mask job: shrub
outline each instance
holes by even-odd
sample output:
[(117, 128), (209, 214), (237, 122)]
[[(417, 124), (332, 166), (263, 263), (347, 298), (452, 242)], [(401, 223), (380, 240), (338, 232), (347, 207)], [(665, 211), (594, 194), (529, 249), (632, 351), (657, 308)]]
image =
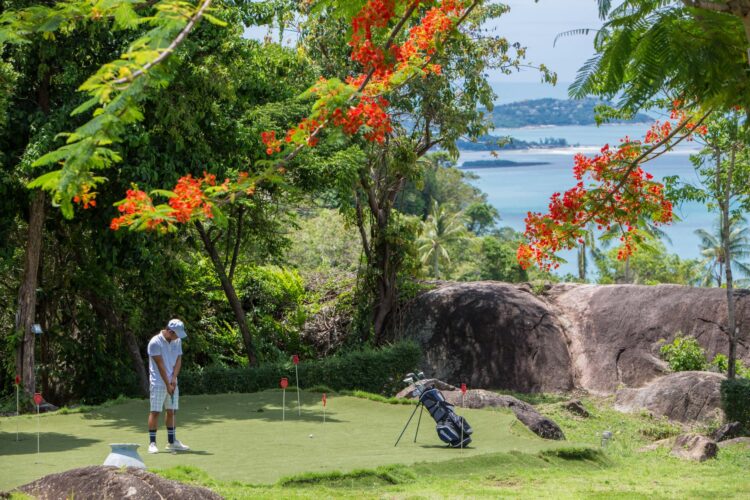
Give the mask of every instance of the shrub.
[[(728, 359), (726, 355), (722, 354), (717, 354), (711, 362), (710, 366), (720, 373), (726, 374), (728, 370)], [(750, 378), (750, 368), (746, 367), (741, 360), (735, 360), (735, 372), (737, 377)]]
[[(311, 387), (324, 385), (336, 391), (347, 390), (360, 390), (381, 394), (391, 394), (401, 388), (403, 375), (415, 369), (421, 360), (421, 351), (418, 345), (412, 342), (403, 342), (379, 349), (367, 348), (313, 361), (302, 361), (299, 365), (300, 387)], [(266, 364), (256, 367), (240, 367), (232, 368), (216, 366), (193, 370), (186, 369), (181, 372), (180, 387), (183, 394), (209, 394), (233, 392), (254, 392), (278, 387), (280, 378), (288, 376), (293, 384), (294, 368), (291, 362)]]
[(745, 432), (750, 432), (750, 380), (742, 378), (737, 379), (728, 379), (723, 381), (721, 385), (721, 395), (722, 405), (725, 412), (727, 422), (738, 422), (742, 425)]
[(667, 344), (661, 347), (660, 352), (661, 356), (669, 365), (671, 369), (676, 372), (683, 371), (702, 371), (707, 369), (707, 362), (705, 352), (695, 338), (691, 337), (684, 337), (678, 334), (671, 344)]

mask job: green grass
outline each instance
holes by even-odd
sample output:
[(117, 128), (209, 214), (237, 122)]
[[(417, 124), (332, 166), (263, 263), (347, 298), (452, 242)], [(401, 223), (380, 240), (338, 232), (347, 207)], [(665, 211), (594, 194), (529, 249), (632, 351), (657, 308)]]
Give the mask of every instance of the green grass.
[[(165, 453), (150, 456), (146, 451), (148, 440), (146, 421), (149, 404), (144, 400), (129, 400), (80, 413), (43, 415), (39, 418), (41, 454), (36, 454), (37, 416), (6, 417), (0, 420), (0, 490), (23, 484), (44, 475), (82, 466), (102, 463), (109, 452), (109, 443), (132, 442), (141, 444), (140, 453), (149, 469), (166, 469), (179, 464), (200, 469), (217, 481), (271, 484), (283, 477), (305, 473), (347, 472), (394, 464), (411, 464), (422, 461), (436, 462), (457, 457), (517, 450), (534, 453), (558, 445), (536, 438), (507, 411), (467, 410), (463, 412), (474, 428), (479, 439), (467, 450), (448, 450), (437, 437), (431, 417), (425, 412), (422, 418), (418, 442), (413, 443), (418, 413), (397, 448), (394, 443), (414, 407), (386, 404), (350, 396), (330, 396), (328, 400), (327, 421), (323, 424), (320, 394), (303, 392), (301, 415), (297, 412), (295, 391), (287, 391), (286, 421), (282, 422), (281, 391), (275, 390), (252, 394), (183, 396), (177, 418), (178, 438), (192, 447), (192, 451), (175, 456)], [(166, 443), (166, 432), (162, 424), (156, 437), (161, 448)], [(22, 441), (15, 441), (16, 423), (20, 429)]]
[[(573, 416), (550, 396), (538, 408), (559, 423), (569, 440), (555, 444), (535, 438), (508, 413), (483, 410), (461, 411), (475, 428), (476, 441), (470, 450), (451, 450), (440, 446), (430, 416), (423, 417), (418, 443), (413, 444), (414, 421), (397, 449), (392, 445), (413, 408), (352, 397), (330, 397), (330, 422), (320, 423), (319, 394), (304, 394), (302, 417), (292, 411), (287, 422), (280, 422), (277, 390), (258, 394), (184, 397), (184, 409), (178, 415), (178, 435), (196, 449), (196, 453), (142, 455), (150, 469), (168, 478), (209, 487), (227, 498), (424, 498), (447, 497), (495, 498), (641, 498), (650, 500), (665, 498), (750, 498), (750, 451), (740, 446), (720, 450), (718, 459), (700, 463), (685, 462), (669, 456), (668, 448), (640, 454), (637, 448), (680, 430), (676, 425), (644, 415), (624, 415), (611, 409), (611, 400), (587, 399), (582, 400), (592, 416), (587, 419)], [(106, 443), (118, 441), (144, 442), (145, 401), (131, 401), (88, 413), (42, 417), (42, 424), (53, 426), (60, 436), (57, 450), (48, 450), (40, 456), (48, 469), (60, 470), (102, 461), (108, 450)], [(21, 441), (26, 453), (6, 453), (16, 434), (10, 434), (15, 418), (0, 419), (0, 490), (52, 472), (35, 463), (36, 440)], [(602, 431), (609, 430), (615, 435), (605, 450), (599, 446)], [(23, 417), (19, 421), (34, 430), (35, 418)], [(160, 442), (166, 437), (161, 429)]]

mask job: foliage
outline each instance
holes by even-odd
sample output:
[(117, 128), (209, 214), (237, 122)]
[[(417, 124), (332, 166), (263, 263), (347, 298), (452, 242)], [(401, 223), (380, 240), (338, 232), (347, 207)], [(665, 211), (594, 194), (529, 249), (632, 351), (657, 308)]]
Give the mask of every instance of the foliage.
[[(381, 394), (389, 394), (400, 388), (402, 376), (415, 368), (421, 360), (421, 351), (416, 344), (405, 342), (379, 349), (367, 348), (329, 357), (322, 360), (302, 360), (298, 366), (301, 381), (312, 381), (316, 384), (323, 384), (337, 391), (346, 390), (359, 390)], [(182, 372), (180, 382), (181, 390), (186, 394), (215, 394), (229, 392), (253, 392), (278, 387), (280, 377), (288, 377), (293, 370), (290, 362), (273, 364), (264, 364), (258, 367), (238, 368), (230, 368), (215, 366), (199, 370), (187, 368)]]
[[(599, 0), (601, 18), (606, 21), (594, 38), (595, 55), (583, 65), (571, 89), (571, 96), (582, 97), (593, 94), (607, 98), (620, 97), (618, 107), (630, 114), (666, 90), (674, 95), (694, 100), (707, 108), (716, 107), (725, 110), (737, 105), (749, 110), (748, 87), (746, 47), (748, 42), (740, 17), (723, 12), (688, 6), (699, 2), (653, 0), (637, 0), (619, 3), (615, 7), (610, 0)], [(725, 5), (731, 2), (700, 2), (704, 4)]]
[[(700, 240), (699, 247), (702, 258), (703, 275), (702, 286), (714, 285), (721, 287), (724, 280), (724, 266), (726, 261), (722, 239), (721, 220), (717, 220), (712, 233), (705, 229), (698, 229), (694, 231)], [(744, 218), (738, 216), (731, 219), (729, 225), (730, 230), (728, 241), (733, 262), (733, 268), (746, 278), (750, 276), (750, 266), (741, 260), (750, 256), (750, 230)]]
[(463, 214), (459, 212), (455, 214), (448, 213), (445, 207), (434, 201), (431, 213), (423, 223), (419, 237), (416, 242), (420, 256), (420, 262), (428, 267), (429, 271), (434, 278), (440, 278), (440, 262), (450, 263), (450, 257), (446, 246), (466, 237), (466, 229), (463, 223)]
[(526, 236), (529, 242), (518, 247), (518, 260), (524, 268), (534, 264), (546, 269), (559, 267), (559, 258), (556, 253), (564, 249), (572, 249), (583, 242), (589, 223), (594, 223), (600, 231), (620, 230), (622, 245), (617, 258), (624, 259), (631, 255), (644, 238), (638, 227), (645, 217), (655, 225), (670, 223), (673, 217), (672, 203), (665, 195), (662, 184), (653, 180), (653, 175), (644, 171), (641, 165), (660, 154), (663, 147), (670, 147), (675, 143), (687, 138), (694, 132), (702, 135), (706, 129), (699, 123), (694, 123), (679, 107), (678, 101), (670, 117), (675, 121), (655, 122), (642, 141), (624, 138), (619, 146), (612, 149), (607, 144), (601, 149), (601, 153), (591, 158), (581, 154), (575, 155), (573, 173), (577, 184), (563, 193), (557, 192), (551, 196), (548, 214), (530, 213), (526, 218)]
[(727, 422), (740, 422), (746, 432), (750, 432), (750, 379), (744, 378), (730, 379), (722, 381), (721, 388), (721, 399)]
[[(728, 357), (723, 354), (717, 354), (710, 363), (710, 368), (724, 374), (728, 373)], [(750, 379), (750, 367), (745, 366), (742, 360), (735, 360), (735, 372), (738, 377)]]
[(238, 279), (238, 291), (244, 310), (250, 318), (251, 329), (258, 346), (259, 360), (276, 362), (284, 356), (284, 352), (293, 352), (304, 355), (309, 354), (301, 343), (299, 334), (306, 318), (303, 306), (306, 297), (302, 279), (297, 271), (273, 266), (258, 266), (242, 270)]
[(681, 259), (677, 254), (668, 253), (665, 244), (658, 240), (650, 238), (642, 246), (642, 250), (632, 255), (625, 261), (617, 258), (621, 252), (621, 248), (617, 247), (604, 251), (599, 250), (594, 259), (598, 272), (598, 279), (599, 284), (628, 283), (651, 285), (667, 283), (695, 286), (700, 283), (700, 269), (699, 262), (694, 259)]
[(357, 270), (361, 254), (361, 241), (355, 227), (348, 223), (338, 211), (324, 208), (322, 209), (313, 209), (306, 213), (301, 214), (296, 223), (297, 227), (293, 230), (289, 237), (291, 244), (285, 256), (288, 263), (296, 268), (308, 271), (333, 272), (353, 272)]
[(669, 365), (670, 369), (676, 372), (683, 371), (702, 371), (707, 369), (707, 364), (705, 352), (698, 342), (694, 337), (686, 337), (678, 334), (672, 343), (663, 345), (660, 349), (660, 353), (662, 357)]

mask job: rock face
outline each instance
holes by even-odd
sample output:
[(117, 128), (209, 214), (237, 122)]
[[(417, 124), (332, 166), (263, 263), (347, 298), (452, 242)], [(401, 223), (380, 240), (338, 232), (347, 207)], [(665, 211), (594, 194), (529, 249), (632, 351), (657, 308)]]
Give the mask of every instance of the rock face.
[(397, 337), (416, 338), (424, 347), (426, 372), (442, 380), (461, 381), (471, 386), (511, 389), (526, 392), (571, 390), (574, 385), (572, 366), (563, 329), (549, 305), (529, 292), (515, 286), (496, 282), (477, 282), (473, 283), (452, 284), (427, 292), (416, 299), (404, 316), (401, 328), (393, 334)]
[[(728, 351), (727, 337), (719, 328), (726, 323), (726, 290), (663, 285), (656, 286), (559, 284), (551, 287), (539, 296), (533, 293), (528, 285), (513, 285), (496, 282), (447, 283), (416, 298), (395, 323), (391, 338), (413, 338), (422, 344), (425, 354), (424, 371), (443, 380), (467, 382), (470, 386), (500, 388), (528, 392), (548, 392), (565, 391), (578, 387), (595, 393), (612, 394), (619, 386), (640, 387), (667, 373), (667, 366), (659, 357), (659, 349), (664, 342), (671, 342), (679, 333), (694, 336), (710, 356)], [(742, 326), (750, 324), (750, 291), (739, 289), (736, 293), (738, 324), (741, 330), (738, 357), (750, 365), (750, 329)]]
[(165, 479), (141, 469), (131, 468), (122, 469), (114, 467), (98, 466), (89, 466), (46, 476), (17, 489), (40, 500), (55, 500), (67, 498), (92, 498), (154, 500), (172, 499), (177, 500), (218, 500), (223, 497), (205, 488), (192, 486)]
[(718, 448), (717, 443), (707, 437), (696, 434), (684, 434), (676, 438), (675, 442), (670, 454), (679, 458), (702, 462), (708, 459), (715, 458), (718, 452)]
[(656, 415), (682, 422), (708, 422), (721, 416), (720, 385), (725, 376), (719, 374), (707, 372), (679, 372), (667, 375), (639, 389), (622, 389), (617, 392), (615, 402), (615, 409), (625, 412), (637, 412), (645, 409)]
[(719, 442), (736, 438), (742, 436), (742, 425), (738, 422), (731, 422), (724, 425), (720, 428), (715, 431), (711, 436), (714, 441)]
[[(462, 392), (451, 385), (434, 379), (424, 380), (427, 385), (431, 383), (440, 390), (447, 402), (457, 407), (459, 412), (461, 407), (465, 408), (478, 409), (489, 407), (509, 408), (522, 423), (533, 432), (544, 439), (564, 440), (565, 436), (560, 427), (552, 420), (542, 415), (531, 405), (511, 396), (497, 394), (490, 391), (479, 389), (468, 390), (462, 399)], [(397, 394), (397, 397), (413, 399), (414, 386), (412, 385)]]
[[(680, 333), (695, 337), (704, 348), (711, 359), (715, 354), (728, 352), (727, 338), (718, 325), (726, 325), (726, 291), (722, 289), (695, 288), (673, 285), (643, 286), (635, 285), (614, 285), (606, 286), (561, 284), (550, 288), (548, 298), (560, 315), (560, 320), (566, 327), (577, 385), (592, 392), (612, 393), (620, 384), (630, 387), (639, 387), (666, 373), (667, 367), (659, 357), (659, 350), (664, 341), (670, 342)], [(744, 333), (740, 336), (746, 345), (750, 338), (742, 325), (750, 322), (750, 291), (740, 289), (736, 292), (738, 325)], [(748, 349), (740, 343), (737, 356), (748, 361)]]

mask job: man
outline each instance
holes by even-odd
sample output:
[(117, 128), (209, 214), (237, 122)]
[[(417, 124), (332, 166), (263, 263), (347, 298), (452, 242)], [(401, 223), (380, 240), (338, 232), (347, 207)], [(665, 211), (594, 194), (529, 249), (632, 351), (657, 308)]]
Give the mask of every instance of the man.
[(148, 453), (158, 453), (158, 448), (156, 444), (156, 434), (158, 425), (159, 415), (166, 403), (167, 412), (165, 420), (168, 436), (167, 451), (182, 451), (190, 449), (175, 438), (175, 417), (174, 412), (178, 409), (179, 397), (177, 378), (181, 368), (181, 359), (182, 353), (181, 340), (187, 337), (183, 322), (178, 319), (172, 319), (162, 331), (151, 339), (148, 346), (150, 377), (150, 411), (148, 419), (149, 437), (150, 441)]

